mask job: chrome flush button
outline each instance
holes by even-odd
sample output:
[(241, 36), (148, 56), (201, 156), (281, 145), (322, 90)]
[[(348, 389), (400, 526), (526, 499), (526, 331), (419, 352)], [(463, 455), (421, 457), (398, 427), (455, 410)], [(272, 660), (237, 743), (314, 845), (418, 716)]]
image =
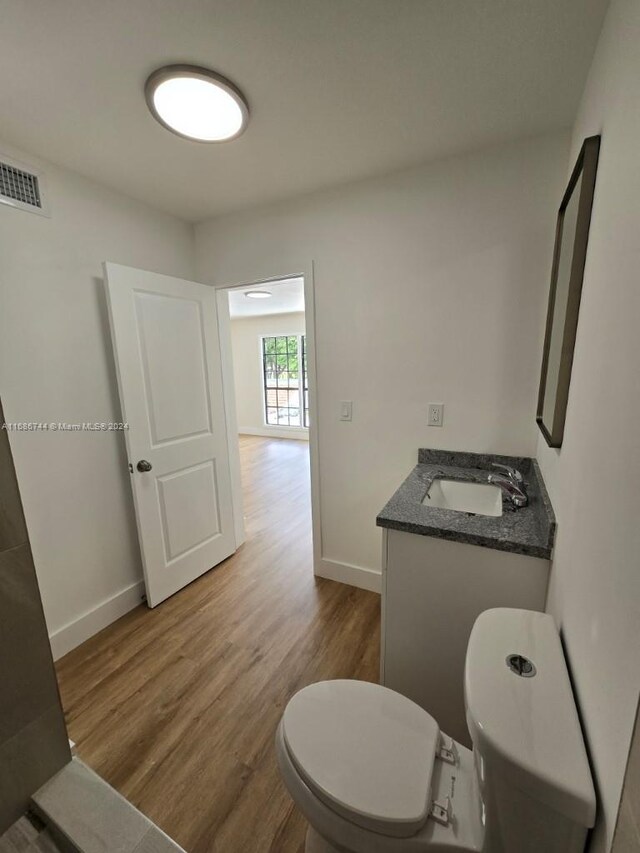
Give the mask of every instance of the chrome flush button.
[(510, 670), (519, 676), (528, 678), (536, 675), (536, 668), (532, 661), (522, 655), (516, 654), (509, 654), (506, 659), (506, 663)]

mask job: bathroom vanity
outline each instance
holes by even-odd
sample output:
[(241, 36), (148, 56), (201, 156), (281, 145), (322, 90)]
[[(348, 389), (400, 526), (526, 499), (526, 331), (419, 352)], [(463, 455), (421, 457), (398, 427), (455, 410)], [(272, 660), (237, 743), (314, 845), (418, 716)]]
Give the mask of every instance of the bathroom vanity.
[[(381, 683), (414, 700), (437, 719), (447, 735), (470, 746), (464, 710), (463, 675), (466, 648), (473, 623), (482, 611), (500, 606), (544, 611), (556, 520), (535, 459), (421, 449), (417, 465), (377, 517), (377, 525), (383, 528)], [(514, 507), (520, 491), (497, 475), (498, 465), (522, 472), (526, 506)], [(500, 484), (489, 483), (490, 475)]]

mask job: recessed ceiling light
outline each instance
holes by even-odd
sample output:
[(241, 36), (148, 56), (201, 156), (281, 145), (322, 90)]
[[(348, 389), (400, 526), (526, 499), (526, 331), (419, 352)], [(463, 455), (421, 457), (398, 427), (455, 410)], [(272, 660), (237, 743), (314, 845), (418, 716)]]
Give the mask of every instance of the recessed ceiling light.
[(244, 293), (247, 298), (258, 299), (262, 299), (269, 298), (273, 295), (270, 291), (255, 290), (253, 291), (248, 291)]
[(145, 95), (148, 107), (155, 118), (166, 128), (180, 136), (202, 142), (218, 142), (233, 139), (242, 133), (247, 124), (249, 112), (247, 102), (238, 88), (227, 79), (210, 70), (190, 65), (172, 65), (158, 69), (150, 75), (145, 84)]

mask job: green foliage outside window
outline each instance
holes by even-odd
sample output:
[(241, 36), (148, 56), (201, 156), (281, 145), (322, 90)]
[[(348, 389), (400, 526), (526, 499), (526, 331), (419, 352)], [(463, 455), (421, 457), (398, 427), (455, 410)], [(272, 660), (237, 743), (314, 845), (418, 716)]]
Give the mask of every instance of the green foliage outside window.
[(288, 384), (287, 380), (292, 384), (299, 384), (290, 380), (299, 380), (299, 363), (298, 340), (297, 336), (278, 336), (265, 338), (264, 343), (265, 366), (268, 377), (278, 378), (278, 385)]

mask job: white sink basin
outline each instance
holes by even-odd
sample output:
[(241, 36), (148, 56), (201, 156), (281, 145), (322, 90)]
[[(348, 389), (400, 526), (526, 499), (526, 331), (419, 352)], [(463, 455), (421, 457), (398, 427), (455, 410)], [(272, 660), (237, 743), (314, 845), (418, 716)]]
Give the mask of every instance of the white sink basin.
[(437, 479), (432, 482), (428, 495), (421, 502), (426, 506), (482, 515), (497, 517), (502, 515), (502, 493), (500, 487), (490, 484), (458, 481), (445, 479)]

